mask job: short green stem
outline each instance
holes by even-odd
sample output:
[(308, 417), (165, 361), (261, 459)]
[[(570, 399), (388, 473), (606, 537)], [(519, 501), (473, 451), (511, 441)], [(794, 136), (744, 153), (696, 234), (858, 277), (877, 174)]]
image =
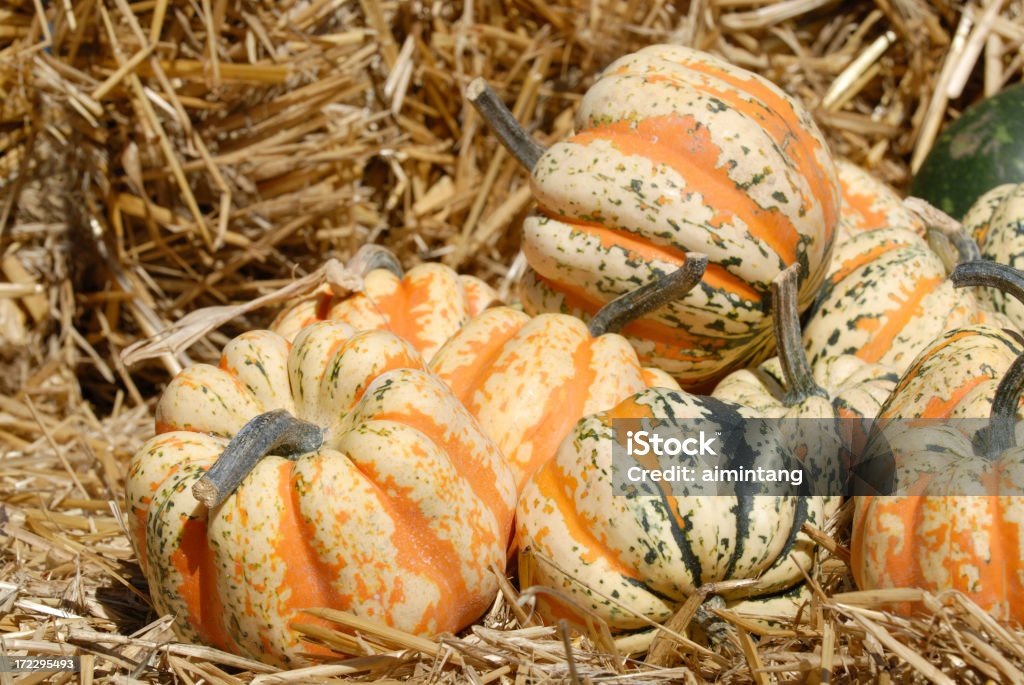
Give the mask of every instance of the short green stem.
[(706, 255), (697, 253), (688, 253), (685, 262), (679, 269), (654, 281), (622, 295), (603, 306), (592, 318), (588, 327), (592, 336), (596, 337), (606, 333), (615, 333), (621, 331), (628, 324), (683, 297), (701, 282), (708, 261)]
[(213, 465), (193, 487), (193, 496), (211, 509), (218, 506), (229, 496), (264, 457), (272, 453), (286, 457), (291, 457), (317, 450), (323, 445), (324, 431), (319, 426), (297, 419), (282, 408), (256, 416), (242, 427), (230, 442)]

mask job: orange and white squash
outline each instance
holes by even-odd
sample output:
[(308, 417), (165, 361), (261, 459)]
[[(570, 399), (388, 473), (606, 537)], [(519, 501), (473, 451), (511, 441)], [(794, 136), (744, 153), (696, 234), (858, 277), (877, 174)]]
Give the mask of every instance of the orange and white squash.
[(631, 324), (623, 331), (645, 362), (666, 370), (687, 388), (713, 382), (770, 347), (770, 323), (766, 303), (771, 280), (790, 264), (800, 264), (800, 309), (810, 306), (828, 266), (841, 203), (835, 168), (822, 135), (803, 106), (767, 80), (703, 52), (675, 45), (653, 45), (613, 62), (585, 94), (576, 115), (576, 134), (543, 152), (512, 124), (497, 98), (477, 82), (470, 87), (469, 96), (521, 161), (531, 169), (531, 186), (540, 207), (524, 224), (522, 246), (529, 265), (519, 292), (527, 313), (562, 312), (588, 318), (607, 302), (678, 267), (688, 251), (708, 254), (709, 264), (702, 286), (656, 314)]
[[(628, 471), (625, 454), (615, 455), (616, 420), (699, 419), (712, 431), (756, 418), (754, 411), (726, 401), (653, 387), (632, 396), (611, 409), (583, 418), (562, 443), (556, 456), (533, 474), (518, 502), (516, 520), (521, 585), (539, 585), (555, 592), (535, 594), (538, 610), (548, 622), (563, 618), (585, 626), (587, 612), (602, 618), (614, 632), (637, 631), (666, 620), (703, 584), (736, 579), (756, 579), (755, 584), (721, 593), (727, 602), (740, 604), (744, 613), (757, 614), (760, 608), (771, 614), (792, 609), (794, 590), (812, 564), (814, 548), (799, 533), (804, 521), (823, 527), (827, 511), (834, 510), (839, 498), (804, 496), (800, 494), (758, 494), (761, 483), (740, 494), (724, 494), (712, 484), (695, 483), (692, 494), (680, 494), (664, 482), (649, 482), (617, 492), (614, 473)], [(726, 455), (754, 454), (756, 460), (792, 460), (781, 440), (764, 436), (758, 444), (721, 446)], [(790, 595), (778, 603), (778, 595)]]
[[(1024, 622), (1024, 547), (1018, 534), (1024, 511), (1022, 451), (1014, 446), (1013, 428), (1024, 382), (1024, 336), (1012, 330), (978, 324), (950, 331), (936, 340), (915, 360), (880, 413), (878, 437), (892, 458), (887, 468), (895, 468), (897, 494), (856, 496), (850, 561), (855, 580), (863, 589), (918, 587), (934, 592), (959, 589), (999, 618)], [(1024, 275), (988, 262), (973, 262), (959, 266), (952, 276), (961, 286), (1007, 284), (1011, 278), (1017, 297), (1024, 293)], [(979, 440), (979, 420), (992, 415), (990, 439)], [(896, 609), (909, 612), (914, 607), (900, 604)]]
[(841, 216), (838, 229), (837, 242), (843, 241), (858, 233), (879, 228), (894, 227), (905, 228), (923, 236), (926, 228), (921, 218), (914, 212), (905, 207), (900, 197), (894, 189), (863, 168), (846, 159), (836, 158), (836, 164), (841, 193)]
[[(534, 317), (505, 306), (487, 310), (456, 333), (431, 361), (431, 369), (452, 388), (453, 394), (476, 416), (484, 430), (494, 439), (514, 470), (519, 489), (539, 466), (553, 457), (562, 440), (582, 417), (608, 408), (647, 387), (680, 388), (673, 378), (659, 369), (643, 366), (627, 340), (613, 331), (649, 309), (679, 297), (699, 282), (706, 260), (702, 255), (691, 254), (678, 272), (615, 300), (587, 325), (573, 316), (550, 313)], [(644, 301), (646, 293), (655, 293), (655, 298)]]
[(839, 355), (853, 355), (868, 363), (878, 363), (891, 367), (902, 375), (929, 343), (946, 331), (991, 318), (969, 290), (957, 289), (949, 279), (944, 263), (918, 234), (904, 228), (881, 228), (857, 234), (837, 245), (829, 273), (803, 331), (804, 344), (812, 366)]
[(489, 566), (504, 567), (516, 494), (512, 473), (495, 445), (408, 343), (385, 331), (357, 331), (342, 322), (325, 321), (302, 328), (293, 344), (271, 331), (251, 331), (236, 338), (225, 347), (219, 367), (196, 364), (173, 379), (157, 405), (158, 434), (139, 449), (128, 468), (127, 495), (131, 537), (158, 612), (178, 617), (173, 626), (180, 637), (283, 666), (306, 663), (306, 656), (331, 652), (303, 639), (295, 624), (322, 622), (303, 610), (318, 607), (340, 609), (410, 632), (428, 635), (459, 630), (483, 614), (496, 596), (497, 582)]
[[(817, 494), (840, 495), (849, 479), (850, 456), (863, 448), (873, 419), (889, 396), (900, 376), (892, 369), (880, 364), (870, 364), (852, 355), (843, 355), (821, 359), (813, 368), (809, 365), (802, 341), (798, 310), (795, 303), (795, 274), (790, 266), (773, 284), (773, 324), (778, 355), (753, 368), (736, 371), (721, 381), (712, 393), (713, 397), (733, 402), (752, 409), (760, 416), (781, 420), (780, 425), (792, 450), (812, 457), (806, 469), (815, 476), (813, 491)], [(837, 469), (829, 473), (827, 466)]]
[(328, 286), (287, 306), (272, 322), (270, 329), (292, 341), (304, 326), (323, 320), (338, 320), (349, 324), (360, 330), (388, 330), (408, 341), (429, 361), (441, 346), (470, 319), (498, 301), (497, 293), (482, 280), (472, 276), (459, 274), (449, 267), (436, 263), (422, 263), (404, 273), (395, 257), (379, 246), (367, 246), (375, 249), (360, 251), (347, 266), (363, 275), (363, 291), (335, 295)]

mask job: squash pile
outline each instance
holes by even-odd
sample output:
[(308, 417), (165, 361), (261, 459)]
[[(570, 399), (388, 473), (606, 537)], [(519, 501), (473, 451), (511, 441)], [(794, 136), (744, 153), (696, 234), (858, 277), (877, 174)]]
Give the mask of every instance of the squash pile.
[[(580, 102), (574, 135), (543, 150), (528, 136), (485, 82), (473, 82), (466, 95), (529, 172), (537, 206), (524, 225), (523, 250), (529, 265), (519, 291), (522, 307), (500, 305), (485, 282), (433, 263), (405, 271), (386, 250), (366, 247), (351, 267), (363, 276), (363, 291), (341, 297), (325, 289), (284, 308), (268, 331), (250, 331), (226, 345), (219, 366), (190, 366), (170, 383), (156, 407), (156, 433), (131, 460), (126, 490), (131, 537), (158, 611), (176, 615), (178, 636), (276, 664), (300, 666), (335, 654), (296, 628), (321, 620), (305, 610), (329, 606), (423, 636), (463, 630), (491, 607), (499, 586), (493, 571), (517, 560), (521, 587), (542, 586), (535, 607), (545, 620), (585, 625), (599, 617), (617, 636), (663, 622), (705, 584), (740, 580), (717, 597), (733, 610), (766, 622), (789, 620), (799, 612), (817, 547), (802, 525), (827, 528), (846, 488), (851, 455), (881, 444), (875, 431), (842, 429), (843, 420), (970, 417), (994, 417), (985, 438), (944, 433), (926, 446), (889, 442), (898, 480), (974, 473), (987, 496), (966, 503), (962, 498), (866, 495), (857, 498), (852, 547), (854, 577), (863, 588), (910, 586), (963, 589), (1003, 618), (1024, 619), (1023, 553), (998, 541), (1016, 536), (1021, 500), (1000, 496), (999, 478), (1024, 481), (1012, 425), (1024, 383), (1023, 274), (976, 257), (1024, 265), (1024, 245), (1017, 236), (1023, 185), (994, 189), (969, 212), (958, 255), (939, 257), (926, 239), (931, 228), (887, 187), (847, 161), (834, 162), (810, 115), (794, 99), (760, 77), (687, 47), (653, 46), (612, 63)], [(768, 432), (731, 441), (724, 463), (804, 469), (813, 485), (734, 487), (726, 491), (647, 481), (626, 490), (615, 484), (622, 421), (647, 425), (660, 419), (701, 420), (724, 431), (751, 420), (816, 421), (830, 428), (813, 434)]]

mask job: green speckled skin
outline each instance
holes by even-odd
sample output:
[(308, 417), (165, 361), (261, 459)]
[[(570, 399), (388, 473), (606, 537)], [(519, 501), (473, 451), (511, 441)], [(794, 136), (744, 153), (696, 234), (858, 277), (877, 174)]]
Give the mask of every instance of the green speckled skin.
[(912, 182), (909, 194), (925, 199), (959, 220), (982, 194), (1001, 184), (1024, 182), (1024, 85), (1016, 85), (969, 108), (961, 117), (942, 132)]

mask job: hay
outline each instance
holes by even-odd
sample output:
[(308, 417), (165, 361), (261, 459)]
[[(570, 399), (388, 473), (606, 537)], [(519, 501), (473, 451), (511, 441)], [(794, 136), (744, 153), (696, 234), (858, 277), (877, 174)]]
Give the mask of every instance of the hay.
[[(664, 631), (648, 661), (621, 654), (598, 627), (580, 636), (531, 621), (528, 592), (520, 599), (509, 584), (486, 621), (462, 634), (429, 642), (364, 625), (351, 637), (352, 618), (334, 614), (339, 630), (310, 629), (313, 638), (356, 652), (351, 660), (288, 673), (205, 648), (174, 643), (166, 619), (153, 615), (120, 513), (126, 460), (152, 431), (152, 403), (173, 372), (194, 361), (211, 359), (236, 332), (268, 322), (268, 308), (243, 312), (185, 350), (169, 350), (150, 363), (125, 368), (119, 353), (201, 307), (244, 305), (320, 268), (330, 257), (346, 260), (364, 242), (386, 243), (407, 263), (436, 258), (487, 279), (508, 297), (523, 266), (516, 229), (531, 205), (526, 176), (484, 128), (461, 94), (472, 78), (484, 75), (542, 145), (570, 131), (574, 106), (599, 69), (615, 57), (654, 41), (681, 42), (717, 53), (778, 83), (808, 103), (836, 151), (902, 188), (944, 124), (971, 102), (1019, 80), (1024, 60), (1024, 6), (1013, 0), (975, 2), (763, 0), (545, 2), (413, 3), (376, 0), (289, 0), (271, 3), (217, 0), (12, 0), (0, 11), (0, 654), (78, 654), (95, 669), (56, 682), (340, 682), (346, 680), (469, 682), (846, 681), (1023, 682), (1024, 646), (1021, 634), (998, 625), (961, 596), (919, 596), (923, 609), (912, 620), (889, 615), (884, 593), (852, 593), (842, 535), (811, 531), (827, 547), (814, 579), (821, 591), (800, 625), (765, 631), (725, 611), (687, 606), (676, 619), (714, 626), (714, 650)], [(0, 673), (0, 684), (22, 677)]]

